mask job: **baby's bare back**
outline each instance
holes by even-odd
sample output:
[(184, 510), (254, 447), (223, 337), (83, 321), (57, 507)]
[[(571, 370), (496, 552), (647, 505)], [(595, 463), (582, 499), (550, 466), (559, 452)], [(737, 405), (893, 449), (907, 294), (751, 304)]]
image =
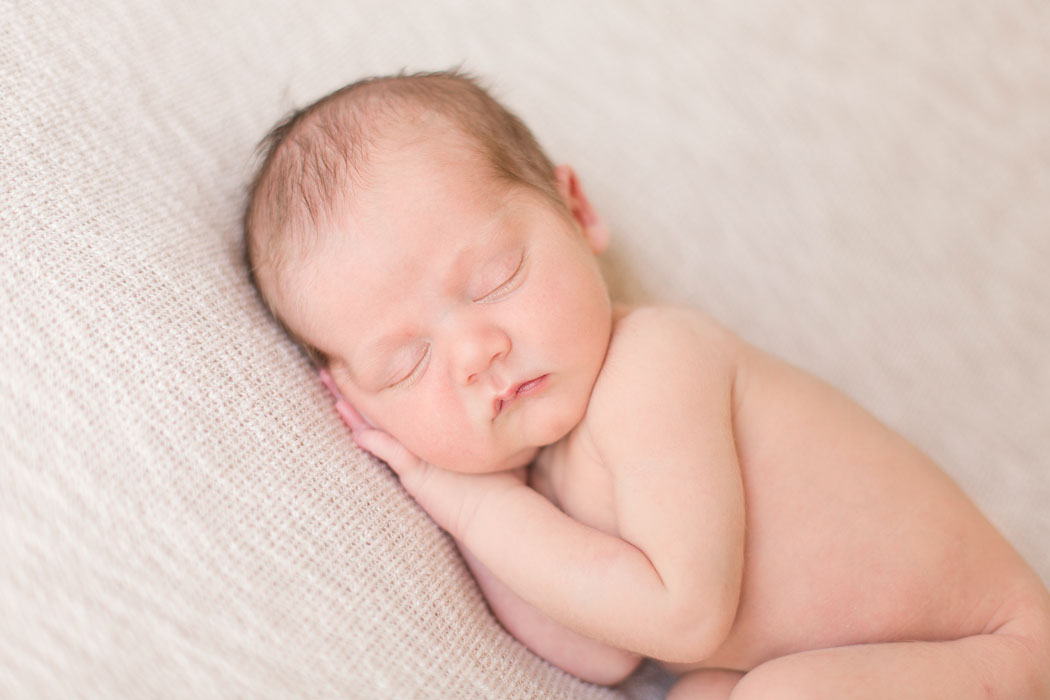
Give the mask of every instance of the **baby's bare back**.
[[(733, 429), (746, 502), (746, 538), (742, 593), (734, 624), (721, 649), (695, 666), (749, 670), (767, 660), (805, 650), (868, 643), (913, 640), (943, 641), (991, 632), (1027, 608), (1046, 604), (1043, 584), (959, 488), (923, 454), (832, 387), (747, 345), (697, 312), (682, 315), (683, 322), (697, 324), (703, 336), (727, 344), (738, 359), (733, 394)], [(612, 482), (580, 431), (542, 455), (535, 468), (535, 486), (576, 519), (617, 535)], [(620, 308), (619, 320), (632, 312)]]

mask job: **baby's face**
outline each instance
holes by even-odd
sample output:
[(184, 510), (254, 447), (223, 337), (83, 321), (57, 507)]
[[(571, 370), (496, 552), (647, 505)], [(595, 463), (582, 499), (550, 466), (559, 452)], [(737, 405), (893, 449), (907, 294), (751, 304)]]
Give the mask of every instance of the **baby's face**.
[(371, 163), (366, 188), (355, 193), (351, 205), (321, 234), (318, 246), (289, 276), (288, 303), (282, 309), (291, 326), (331, 358), (330, 372), (347, 399), (372, 423), (388, 432), (420, 458), (447, 469), (479, 473), (515, 468), (530, 462), (540, 447), (556, 442), (581, 421), (605, 356), (611, 330), (611, 303), (595, 257), (605, 239), (569, 168), (558, 168), (559, 188), (574, 210), (572, 216), (532, 189), (497, 182), (473, 149), (430, 141), (385, 152)]

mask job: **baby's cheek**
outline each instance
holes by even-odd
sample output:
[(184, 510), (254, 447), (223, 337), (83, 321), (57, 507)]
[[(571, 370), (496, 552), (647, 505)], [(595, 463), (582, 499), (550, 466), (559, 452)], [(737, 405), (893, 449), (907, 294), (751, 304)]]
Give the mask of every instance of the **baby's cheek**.
[(452, 461), (471, 457), (472, 441), (458, 430), (453, 421), (443, 419), (440, 413), (435, 412), (427, 415), (417, 414), (416, 419), (407, 421), (401, 426), (404, 437), (400, 440), (411, 451), (423, 460), (443, 467)]

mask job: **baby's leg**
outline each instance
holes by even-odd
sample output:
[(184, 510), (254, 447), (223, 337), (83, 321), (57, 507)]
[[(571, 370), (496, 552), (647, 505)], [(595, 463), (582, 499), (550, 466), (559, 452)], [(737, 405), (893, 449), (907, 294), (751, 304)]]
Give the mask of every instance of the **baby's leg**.
[(1045, 700), (1050, 697), (1050, 658), (1047, 638), (1040, 632), (1032, 636), (1024, 632), (1022, 623), (1013, 633), (1004, 627), (998, 633), (975, 636), (947, 642), (911, 642), (852, 646), (804, 652), (775, 659), (756, 667), (737, 684), (730, 695), (731, 700), (832, 700), (919, 699), (972, 700), (994, 698), (1017, 700)]

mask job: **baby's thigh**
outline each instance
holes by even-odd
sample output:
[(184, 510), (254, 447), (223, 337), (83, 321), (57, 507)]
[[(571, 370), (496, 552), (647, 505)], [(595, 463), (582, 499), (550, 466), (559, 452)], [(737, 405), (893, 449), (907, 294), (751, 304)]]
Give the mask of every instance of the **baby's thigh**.
[(939, 698), (958, 700), (983, 700), (990, 697), (1018, 700), (1046, 700), (1048, 689), (1046, 673), (1027, 641), (1008, 634), (987, 634), (946, 642), (912, 642), (860, 645), (804, 652), (771, 660), (748, 673), (733, 690), (730, 700), (839, 700), (846, 697), (856, 700)]

